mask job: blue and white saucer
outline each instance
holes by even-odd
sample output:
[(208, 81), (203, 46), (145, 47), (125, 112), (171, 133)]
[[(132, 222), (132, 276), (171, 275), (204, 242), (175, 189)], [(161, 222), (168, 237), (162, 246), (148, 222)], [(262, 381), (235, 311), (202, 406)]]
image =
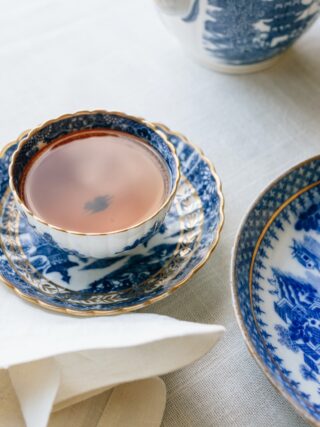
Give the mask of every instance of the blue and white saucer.
[(250, 351), (271, 382), (308, 421), (316, 425), (320, 425), (320, 155), (296, 166), (269, 186), (254, 204), (241, 226), (234, 251), (233, 264), (233, 293), (235, 310), (240, 327)]
[(54, 242), (38, 236), (16, 209), (8, 184), (8, 164), (17, 144), (10, 145), (4, 149), (0, 162), (0, 175), (1, 222), (0, 235), (1, 242), (0, 255), (0, 276), (18, 295), (43, 307), (70, 314), (81, 315), (104, 315), (122, 313), (138, 309), (164, 298), (184, 284), (207, 260), (218, 241), (223, 221), (223, 199), (219, 179), (210, 163), (200, 151), (189, 143), (182, 135), (172, 132), (162, 125), (156, 125), (165, 133), (176, 148), (181, 164), (182, 176), (174, 203), (158, 233), (145, 244), (136, 248), (128, 255), (96, 260), (79, 256), (76, 252), (68, 254), (56, 246)]

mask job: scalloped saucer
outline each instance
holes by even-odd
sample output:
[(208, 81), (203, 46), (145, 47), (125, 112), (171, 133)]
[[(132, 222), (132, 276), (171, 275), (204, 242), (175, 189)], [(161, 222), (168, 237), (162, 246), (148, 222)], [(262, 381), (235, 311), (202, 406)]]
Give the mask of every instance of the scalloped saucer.
[(250, 351), (266, 375), (279, 392), (283, 394), (296, 410), (310, 422), (320, 426), (320, 155), (296, 166), (270, 185), (255, 203), (244, 220), (238, 235), (233, 260), (233, 292), (234, 304), (238, 322)]
[(223, 198), (218, 177), (208, 159), (182, 135), (171, 131), (163, 125), (156, 126), (166, 134), (175, 147), (181, 163), (182, 176), (174, 203), (158, 233), (145, 244), (134, 249), (129, 255), (97, 260), (79, 256), (76, 252), (67, 253), (58, 248), (53, 241), (39, 237), (18, 212), (8, 185), (8, 164), (17, 144), (11, 144), (4, 149), (0, 162), (0, 171), (2, 178), (0, 185), (1, 213), (1, 223), (0, 274), (4, 282), (12, 288), (20, 296), (43, 307), (65, 313), (77, 315), (106, 315), (134, 311), (164, 298), (181, 286), (206, 262), (218, 241), (223, 222)]

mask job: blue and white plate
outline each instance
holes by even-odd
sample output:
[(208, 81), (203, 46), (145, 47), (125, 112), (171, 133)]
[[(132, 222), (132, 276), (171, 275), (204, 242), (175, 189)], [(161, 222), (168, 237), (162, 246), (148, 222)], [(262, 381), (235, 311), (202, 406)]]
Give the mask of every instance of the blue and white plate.
[(128, 255), (96, 260), (79, 256), (76, 252), (67, 253), (58, 248), (53, 241), (39, 237), (18, 212), (8, 185), (8, 164), (17, 144), (10, 144), (3, 152), (0, 161), (1, 237), (0, 260), (0, 276), (20, 296), (43, 307), (70, 314), (81, 315), (106, 315), (126, 312), (138, 309), (164, 298), (181, 286), (205, 263), (218, 241), (223, 221), (223, 199), (219, 180), (211, 164), (198, 149), (191, 145), (182, 135), (172, 132), (162, 125), (156, 125), (165, 133), (176, 148), (181, 164), (182, 176), (174, 203), (158, 233), (146, 243), (136, 248)]
[(233, 293), (235, 309), (239, 324), (250, 351), (271, 382), (309, 422), (320, 425), (320, 155), (296, 166), (268, 187), (255, 203), (246, 217), (239, 232), (234, 251), (233, 266)]

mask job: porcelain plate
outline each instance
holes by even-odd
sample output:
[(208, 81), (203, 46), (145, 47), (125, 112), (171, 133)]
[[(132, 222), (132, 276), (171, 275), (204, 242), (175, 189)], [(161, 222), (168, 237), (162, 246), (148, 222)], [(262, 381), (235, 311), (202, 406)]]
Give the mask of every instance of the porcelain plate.
[(295, 167), (272, 184), (258, 199), (245, 219), (238, 235), (233, 260), (233, 292), (235, 309), (240, 326), (249, 349), (274, 386), (288, 399), (300, 414), (316, 425), (320, 425), (320, 155)]

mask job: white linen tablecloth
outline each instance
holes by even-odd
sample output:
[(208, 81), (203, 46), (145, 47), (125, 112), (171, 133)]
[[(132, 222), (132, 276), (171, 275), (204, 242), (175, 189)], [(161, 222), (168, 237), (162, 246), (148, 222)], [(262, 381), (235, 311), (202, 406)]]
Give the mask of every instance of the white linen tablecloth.
[[(220, 243), (207, 265), (184, 287), (167, 299), (144, 310), (196, 322), (224, 324), (228, 331), (219, 344), (205, 357), (191, 366), (164, 377), (167, 388), (167, 406), (163, 422), (164, 427), (184, 426), (240, 426), (305, 426), (304, 422), (273, 388), (248, 353), (235, 320), (231, 302), (229, 278), (231, 248), (241, 219), (251, 203), (267, 184), (292, 165), (320, 152), (320, 21), (316, 24), (274, 68), (256, 75), (234, 76), (215, 74), (191, 62), (159, 21), (151, 0), (27, 0), (0, 0), (0, 135), (2, 145), (14, 138), (23, 130), (60, 114), (85, 109), (103, 108), (123, 111), (163, 123), (185, 134), (203, 149), (214, 164), (221, 178), (226, 202), (226, 219)], [(49, 427), (96, 427), (107, 398), (108, 392), (54, 414)]]

